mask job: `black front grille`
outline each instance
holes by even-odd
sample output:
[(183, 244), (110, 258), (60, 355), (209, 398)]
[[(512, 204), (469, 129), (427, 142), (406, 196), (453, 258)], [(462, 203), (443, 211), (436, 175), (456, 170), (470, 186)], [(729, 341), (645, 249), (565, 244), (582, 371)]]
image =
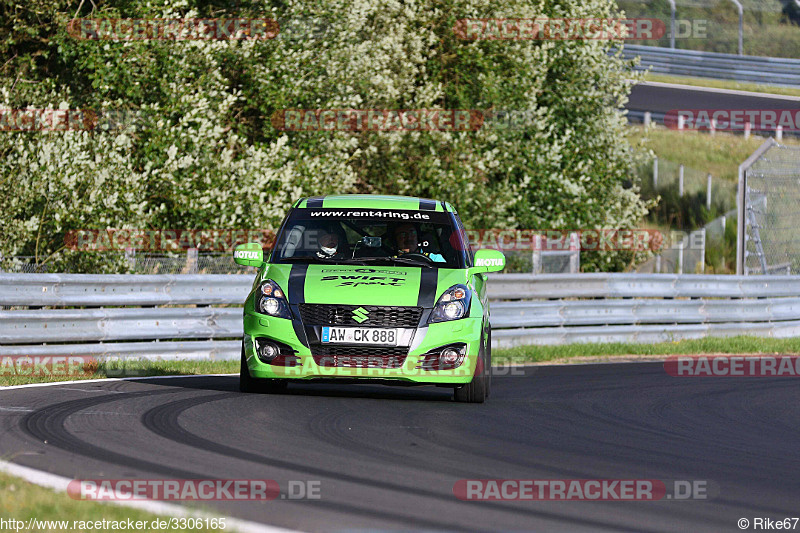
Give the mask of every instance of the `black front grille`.
[[(422, 307), (378, 306), (336, 305), (326, 304), (300, 304), (299, 308), (302, 321), (306, 325), (344, 326), (383, 327), (399, 327), (414, 328), (418, 326), (422, 311)], [(353, 318), (353, 312), (360, 308), (369, 312), (364, 314), (359, 313), (360, 317), (366, 316), (367, 320), (360, 322)]]
[(408, 347), (385, 347), (363, 346), (319, 345), (312, 345), (311, 348), (314, 360), (318, 366), (327, 367), (374, 368), (399, 368), (404, 364), (408, 351)]

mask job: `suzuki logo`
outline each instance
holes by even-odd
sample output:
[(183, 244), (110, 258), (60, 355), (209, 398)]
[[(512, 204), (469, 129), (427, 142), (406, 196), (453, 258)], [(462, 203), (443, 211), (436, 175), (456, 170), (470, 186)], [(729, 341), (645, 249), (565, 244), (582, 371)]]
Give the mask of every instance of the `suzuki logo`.
[(352, 318), (360, 324), (367, 320), (368, 320), (369, 311), (363, 308), (364, 307), (359, 307), (353, 311)]

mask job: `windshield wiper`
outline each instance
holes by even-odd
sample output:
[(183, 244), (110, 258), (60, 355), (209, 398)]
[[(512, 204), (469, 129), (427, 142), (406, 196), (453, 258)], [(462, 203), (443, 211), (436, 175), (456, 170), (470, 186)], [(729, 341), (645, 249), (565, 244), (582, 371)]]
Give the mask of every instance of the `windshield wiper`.
[(357, 261), (369, 262), (386, 261), (393, 263), (403, 264), (413, 266), (419, 266), (427, 268), (433, 268), (432, 264), (418, 260), (410, 258), (396, 257), (365, 257), (363, 258), (354, 259)]

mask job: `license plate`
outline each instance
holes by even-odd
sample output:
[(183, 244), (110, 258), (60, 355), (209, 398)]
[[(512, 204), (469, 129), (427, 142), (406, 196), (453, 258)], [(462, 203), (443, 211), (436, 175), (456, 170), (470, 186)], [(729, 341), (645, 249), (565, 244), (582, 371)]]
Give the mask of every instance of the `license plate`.
[(367, 344), (374, 345), (397, 346), (398, 334), (397, 329), (377, 328), (334, 327), (333, 327), (322, 327), (322, 343)]

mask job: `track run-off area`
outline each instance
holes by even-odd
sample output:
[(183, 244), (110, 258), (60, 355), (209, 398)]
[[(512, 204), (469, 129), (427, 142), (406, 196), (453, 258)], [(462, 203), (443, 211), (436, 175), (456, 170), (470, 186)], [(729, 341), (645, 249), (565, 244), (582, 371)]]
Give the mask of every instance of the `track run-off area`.
[[(791, 377), (671, 377), (660, 362), (515, 367), (493, 378), (491, 398), (483, 405), (454, 403), (449, 388), (313, 383), (293, 384), (283, 393), (259, 395), (238, 393), (238, 376), (210, 376), (79, 382), (40, 387), (0, 389), (0, 456), (16, 464), (74, 479), (264, 479), (277, 481), (282, 496), (270, 501), (213, 501), (202, 504), (207, 512), (280, 527), (309, 531), (409, 530), (452, 531), (739, 531), (738, 519), (782, 519), (800, 515), (797, 496), (800, 492), (800, 410), (797, 405), (798, 380)], [(656, 500), (462, 501), (454, 492), (460, 481), (487, 480), (655, 480), (664, 484), (668, 494)], [(288, 498), (289, 485), (315, 487), (316, 497)], [(702, 487), (701, 493), (682, 496), (672, 492), (675, 485)]]

